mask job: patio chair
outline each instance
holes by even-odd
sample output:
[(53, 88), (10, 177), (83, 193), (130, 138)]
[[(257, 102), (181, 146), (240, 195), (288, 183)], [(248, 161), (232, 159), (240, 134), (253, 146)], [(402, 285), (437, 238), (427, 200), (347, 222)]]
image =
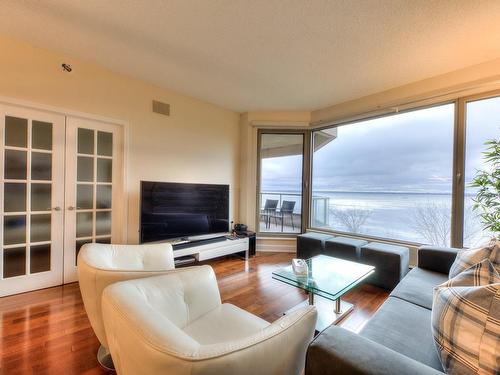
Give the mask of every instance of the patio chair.
[(261, 212), (261, 219), (264, 218), (266, 227), (267, 230), (270, 226), (271, 217), (276, 213), (277, 208), (279, 200), (266, 199), (264, 208)]
[(291, 220), (292, 230), (294, 230), (293, 213), (296, 202), (294, 201), (288, 201), (284, 200), (282, 203), (281, 208), (278, 210), (272, 215), (275, 220), (276, 226), (277, 224), (277, 220), (281, 220), (281, 232), (283, 232), (285, 216), (289, 215)]

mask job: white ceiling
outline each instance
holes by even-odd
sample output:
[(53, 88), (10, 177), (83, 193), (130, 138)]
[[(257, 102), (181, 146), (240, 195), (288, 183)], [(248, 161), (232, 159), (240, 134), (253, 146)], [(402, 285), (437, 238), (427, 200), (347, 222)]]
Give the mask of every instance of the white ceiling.
[(313, 110), (500, 57), (500, 1), (462, 0), (235, 0), (2, 0), (0, 7), (0, 33), (30, 42), (35, 45), (95, 62), (113, 70), (237, 111), (260, 110)]

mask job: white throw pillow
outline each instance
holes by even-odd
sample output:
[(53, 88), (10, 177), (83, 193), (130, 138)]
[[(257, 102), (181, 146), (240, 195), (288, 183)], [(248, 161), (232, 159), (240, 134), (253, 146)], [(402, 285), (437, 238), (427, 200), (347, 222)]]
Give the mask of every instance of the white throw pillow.
[(461, 250), (457, 254), (456, 258), (449, 271), (449, 279), (453, 278), (461, 272), (485, 259), (489, 259), (497, 271), (500, 272), (500, 240), (493, 239), (488, 243), (478, 248)]
[(435, 288), (434, 293), (432, 315), (432, 329), (435, 342), (443, 368), (447, 374), (456, 375), (475, 374), (488, 375), (499, 374), (500, 368), (500, 275), (489, 260), (485, 260), (465, 270), (454, 278)]

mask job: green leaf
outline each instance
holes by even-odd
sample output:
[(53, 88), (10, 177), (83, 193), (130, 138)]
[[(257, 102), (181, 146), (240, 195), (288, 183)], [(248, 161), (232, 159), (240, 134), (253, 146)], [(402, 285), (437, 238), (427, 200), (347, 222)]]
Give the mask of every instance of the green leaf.
[(483, 159), (486, 164), (484, 170), (477, 170), (473, 179), (469, 184), (470, 187), (479, 189), (473, 199), (472, 210), (479, 211), (485, 230), (489, 230), (495, 233), (500, 233), (500, 139), (489, 139), (483, 144), (486, 146), (483, 155)]

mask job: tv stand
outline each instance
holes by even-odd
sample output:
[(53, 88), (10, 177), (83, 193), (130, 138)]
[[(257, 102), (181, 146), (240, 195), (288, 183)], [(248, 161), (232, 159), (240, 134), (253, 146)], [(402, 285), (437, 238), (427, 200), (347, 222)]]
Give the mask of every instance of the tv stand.
[(196, 237), (192, 239), (188, 238), (183, 238), (180, 240), (171, 242), (174, 252), (178, 250), (195, 246), (203, 245), (211, 243), (221, 242), (226, 240), (226, 236), (225, 235), (223, 236), (215, 237), (200, 239), (196, 238)]
[(219, 257), (242, 252), (245, 252), (245, 259), (248, 259), (249, 253), (249, 238), (235, 238), (229, 239), (225, 237), (218, 237), (202, 240), (185, 242), (184, 240), (178, 241), (160, 241), (171, 243), (174, 249), (174, 259), (191, 255), (195, 257), (197, 261), (203, 261)]
[[(178, 239), (170, 241), (166, 241), (164, 242), (168, 242), (174, 247), (178, 245), (187, 244), (191, 242), (186, 238), (180, 238), (182, 239)], [(160, 241), (163, 242), (165, 241)]]
[(218, 232), (220, 233), (215, 233), (203, 235), (199, 235), (193, 236), (183, 237), (182, 240), (195, 241), (199, 241), (210, 240), (218, 238), (224, 238), (231, 234), (228, 232)]

